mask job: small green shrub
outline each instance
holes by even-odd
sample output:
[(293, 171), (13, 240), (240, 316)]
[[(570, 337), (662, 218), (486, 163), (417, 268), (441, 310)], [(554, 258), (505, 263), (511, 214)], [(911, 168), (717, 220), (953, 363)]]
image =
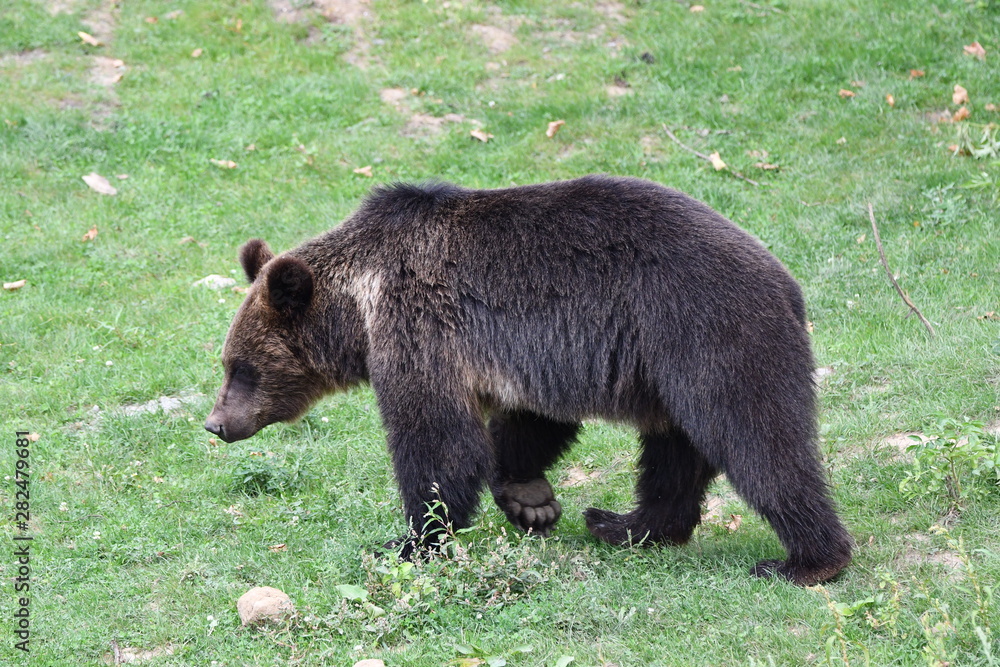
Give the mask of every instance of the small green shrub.
[(314, 476), (309, 470), (309, 462), (299, 457), (288, 454), (280, 456), (273, 452), (251, 451), (244, 451), (238, 458), (236, 465), (232, 472), (232, 491), (252, 496), (263, 495), (277, 495), (297, 491)]
[[(906, 449), (914, 455), (913, 467), (899, 484), (900, 491), (908, 498), (923, 496), (935, 496), (945, 493), (954, 507), (1000, 489), (1000, 453), (995, 438), (985, 432), (983, 422), (961, 422), (948, 418), (938, 420), (933, 430), (927, 433), (928, 439), (923, 442), (917, 442)], [(919, 436), (911, 436), (918, 441)]]

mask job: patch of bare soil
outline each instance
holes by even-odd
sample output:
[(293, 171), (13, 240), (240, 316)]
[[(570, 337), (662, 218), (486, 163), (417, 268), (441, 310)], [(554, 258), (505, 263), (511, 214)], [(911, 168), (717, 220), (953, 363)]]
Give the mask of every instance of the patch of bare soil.
[(86, 14), (82, 20), (83, 25), (85, 26), (90, 34), (102, 43), (106, 45), (112, 42), (117, 21), (116, 18), (117, 6), (115, 0), (104, 0), (99, 6)]
[(607, 18), (623, 25), (627, 20), (624, 14), (625, 7), (623, 3), (610, 0), (597, 2), (593, 5), (593, 9)]
[[(345, 25), (351, 28), (353, 33), (353, 42), (351, 48), (343, 55), (344, 60), (360, 69), (367, 69), (371, 63), (370, 51), (371, 42), (367, 35), (365, 27), (375, 17), (370, 0), (316, 0), (304, 2), (293, 0), (267, 0), (278, 21), (286, 23), (307, 23), (313, 15), (319, 14), (328, 22)], [(316, 36), (310, 35), (310, 42)]]
[(409, 97), (409, 93), (405, 89), (399, 88), (387, 88), (380, 91), (380, 98), (383, 102), (397, 107), (405, 100)]
[[(912, 459), (912, 455), (907, 451), (907, 448), (919, 442), (923, 443), (929, 440), (924, 434), (917, 432), (906, 432), (894, 434), (877, 443), (875, 447), (896, 451), (894, 458), (901, 460), (908, 460)], [(917, 440), (912, 436), (916, 436)]]
[(49, 54), (41, 49), (33, 49), (16, 53), (9, 53), (0, 55), (0, 68), (24, 66), (45, 58)]
[(410, 117), (401, 133), (402, 136), (411, 138), (438, 134), (443, 130), (443, 126), (447, 123), (459, 123), (465, 121), (465, 117), (459, 114), (447, 114), (442, 117), (437, 117), (422, 113), (413, 113)]
[(470, 28), (473, 38), (485, 44), (490, 52), (494, 54), (504, 53), (517, 44), (517, 39), (512, 32), (503, 28), (491, 25), (477, 24), (473, 24)]
[(409, 138), (419, 138), (433, 136), (441, 133), (447, 124), (456, 123), (468, 123), (477, 127), (481, 127), (482, 123), (474, 119), (468, 119), (460, 114), (450, 113), (440, 117), (420, 112), (413, 111), (409, 104), (411, 93), (401, 88), (387, 88), (381, 90), (379, 94), (381, 101), (391, 106), (401, 113), (408, 115), (408, 120), (400, 135)]
[(125, 70), (125, 64), (122, 60), (103, 56), (92, 56), (92, 64), (89, 73), (91, 83), (106, 88), (110, 88), (120, 81)]
[(943, 569), (949, 579), (956, 579), (964, 575), (965, 566), (958, 554), (952, 551), (944, 550), (936, 550), (930, 547), (930, 539), (927, 535), (917, 533), (906, 536), (908, 545), (898, 559), (902, 563), (909, 566), (916, 566), (927, 564), (936, 565)]
[(113, 665), (130, 664), (137, 664), (149, 661), (160, 657), (173, 655), (175, 649), (171, 646), (159, 647), (149, 650), (132, 647), (119, 647), (117, 643), (113, 643), (111, 653), (105, 655), (105, 664)]
[(64, 14), (75, 13), (82, 3), (82, 0), (47, 0), (44, 4), (46, 11), (53, 16), (60, 14)]
[(587, 484), (601, 477), (604, 473), (598, 470), (588, 471), (579, 467), (572, 467), (567, 470), (566, 477), (557, 484), (562, 488), (568, 488)]

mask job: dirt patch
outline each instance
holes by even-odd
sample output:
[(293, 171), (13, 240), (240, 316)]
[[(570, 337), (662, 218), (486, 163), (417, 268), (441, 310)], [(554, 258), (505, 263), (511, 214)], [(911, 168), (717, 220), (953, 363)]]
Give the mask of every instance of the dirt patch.
[(589, 472), (582, 468), (578, 467), (572, 467), (567, 470), (566, 477), (557, 484), (562, 488), (569, 488), (586, 484), (596, 480), (603, 475), (603, 471), (591, 471)]
[(450, 123), (458, 123), (466, 121), (463, 115), (457, 114), (447, 114), (442, 117), (436, 117), (431, 115), (420, 113), (414, 113), (410, 117), (401, 133), (405, 137), (413, 138), (438, 134), (442, 131), (445, 124)]
[(945, 571), (949, 579), (954, 579), (963, 576), (965, 571), (965, 566), (962, 560), (956, 552), (945, 550), (936, 550), (931, 547), (930, 537), (919, 532), (905, 536), (907, 546), (897, 560), (901, 563), (908, 566), (918, 566), (926, 564), (930, 564), (938, 566)]
[(398, 107), (411, 95), (405, 89), (399, 88), (387, 88), (380, 91), (380, 98), (382, 102)]
[(83, 25), (87, 28), (89, 33), (103, 44), (107, 45), (112, 42), (116, 25), (116, 12), (117, 6), (114, 0), (106, 0), (96, 8), (88, 13), (82, 20)]
[(106, 88), (110, 88), (120, 81), (125, 71), (125, 64), (122, 60), (101, 56), (93, 56), (89, 76), (91, 83)]
[(353, 27), (360, 25), (363, 20), (369, 20), (372, 16), (370, 2), (366, 0), (315, 0), (314, 5), (319, 8), (321, 14), (331, 22), (347, 24)]
[(119, 647), (116, 642), (112, 642), (112, 651), (104, 657), (105, 664), (113, 665), (128, 664), (136, 664), (152, 660), (159, 657), (173, 655), (174, 651), (173, 647), (169, 645), (148, 650), (132, 647)]
[[(365, 26), (376, 17), (368, 0), (314, 0), (310, 3), (304, 3), (294, 0), (268, 0), (268, 4), (279, 22), (288, 23), (307, 23), (317, 14), (328, 22), (345, 25), (352, 29), (353, 37), (351, 48), (342, 56), (345, 61), (361, 69), (367, 69), (371, 64), (371, 42), (367, 35)], [(315, 41), (316, 35), (311, 34), (309, 42)]]
[(624, 15), (625, 5), (619, 2), (609, 1), (596, 2), (593, 6), (594, 10), (609, 19), (621, 24), (627, 23), (627, 19)]
[(47, 57), (48, 53), (41, 49), (33, 49), (16, 53), (11, 53), (0, 55), (0, 68), (25, 66), (43, 59)]
[[(876, 443), (875, 448), (880, 449), (895, 450), (894, 459), (901, 460), (912, 460), (912, 454), (907, 452), (907, 448), (919, 442), (924, 443), (930, 439), (923, 434), (918, 432), (904, 432), (891, 435), (884, 439)], [(910, 436), (915, 436), (920, 439), (918, 440)]]
[(47, 0), (44, 4), (46, 11), (53, 16), (60, 14), (68, 14), (75, 13), (82, 3), (82, 0)]
[(469, 28), (473, 38), (485, 44), (490, 52), (494, 54), (504, 53), (517, 44), (517, 40), (513, 33), (503, 28), (491, 25), (478, 24), (474, 24)]
[(477, 127), (482, 127), (482, 122), (472, 119), (468, 119), (461, 114), (451, 113), (440, 116), (436, 116), (420, 112), (414, 112), (409, 103), (412, 98), (412, 94), (402, 88), (387, 88), (381, 90), (379, 94), (381, 101), (391, 106), (401, 113), (408, 115), (408, 119), (400, 135), (409, 138), (417, 138), (433, 136), (441, 133), (447, 124), (456, 123), (469, 123)]

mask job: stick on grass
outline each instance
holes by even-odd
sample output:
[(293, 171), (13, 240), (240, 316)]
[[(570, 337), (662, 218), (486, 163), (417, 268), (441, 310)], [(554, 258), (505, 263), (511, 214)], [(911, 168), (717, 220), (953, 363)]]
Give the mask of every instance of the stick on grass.
[(878, 229), (876, 223), (872, 204), (869, 202), (868, 207), (869, 215), (877, 247), (881, 262), (891, 282), (900, 296), (906, 304), (917, 316), (924, 325), (932, 337), (936, 337), (936, 332), (931, 324), (923, 315), (917, 307), (900, 287), (895, 279), (887, 261)]
[[(711, 163), (712, 158), (683, 144), (665, 124), (662, 125), (663, 129), (667, 136), (679, 146), (688, 152), (698, 157)], [(740, 173), (727, 168), (726, 170), (736, 177), (749, 183), (754, 186), (759, 186), (759, 183), (745, 176)]]

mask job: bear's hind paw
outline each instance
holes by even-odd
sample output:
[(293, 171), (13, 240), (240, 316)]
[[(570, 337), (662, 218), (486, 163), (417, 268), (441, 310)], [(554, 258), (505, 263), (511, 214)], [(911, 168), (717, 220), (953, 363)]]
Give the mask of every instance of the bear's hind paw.
[(768, 578), (779, 577), (799, 586), (811, 586), (825, 582), (836, 576), (847, 563), (839, 564), (829, 564), (810, 567), (792, 564), (787, 561), (775, 560), (763, 560), (756, 564), (751, 571), (752, 575), (759, 578)]

